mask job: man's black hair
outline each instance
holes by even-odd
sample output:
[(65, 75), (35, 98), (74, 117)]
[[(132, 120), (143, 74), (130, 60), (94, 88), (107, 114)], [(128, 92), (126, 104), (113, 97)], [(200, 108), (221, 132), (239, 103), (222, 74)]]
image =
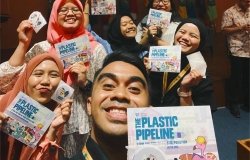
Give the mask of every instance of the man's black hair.
[(131, 53), (125, 52), (114, 52), (110, 54), (105, 57), (102, 67), (95, 73), (94, 80), (93, 82), (95, 83), (95, 81), (98, 76), (103, 69), (108, 65), (113, 62), (120, 61), (131, 64), (132, 65), (139, 69), (145, 78), (148, 86), (149, 84), (149, 79), (147, 71), (143, 62), (137, 55)]

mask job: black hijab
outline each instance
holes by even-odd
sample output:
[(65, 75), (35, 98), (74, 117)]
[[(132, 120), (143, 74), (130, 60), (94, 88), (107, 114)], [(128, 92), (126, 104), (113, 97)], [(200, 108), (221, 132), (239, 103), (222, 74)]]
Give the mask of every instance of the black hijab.
[(146, 47), (136, 42), (135, 37), (131, 38), (127, 38), (122, 35), (120, 27), (121, 18), (125, 16), (127, 16), (129, 17), (134, 21), (133, 17), (130, 14), (126, 13), (122, 13), (124, 14), (116, 15), (111, 23), (110, 23), (108, 31), (108, 41), (110, 44), (113, 51), (120, 52), (130, 52), (138, 55), (139, 56), (142, 52), (147, 51), (148, 51), (148, 47)]
[(205, 26), (200, 20), (196, 19), (189, 18), (187, 19), (183, 19), (179, 25), (177, 26), (175, 34), (176, 34), (176, 33), (183, 25), (187, 23), (191, 23), (195, 25), (198, 29), (200, 33), (200, 43), (196, 51), (195, 52), (204, 50), (207, 38), (206, 39), (207, 35), (207, 31)]

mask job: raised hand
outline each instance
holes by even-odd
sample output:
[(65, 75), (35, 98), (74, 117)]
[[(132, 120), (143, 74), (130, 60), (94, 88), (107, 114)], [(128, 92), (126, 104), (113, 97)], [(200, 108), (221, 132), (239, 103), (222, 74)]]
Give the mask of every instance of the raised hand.
[(32, 27), (32, 23), (28, 20), (23, 20), (19, 25), (17, 29), (19, 41), (19, 43), (23, 43), (25, 46), (29, 46), (31, 41), (32, 37), (34, 31)]

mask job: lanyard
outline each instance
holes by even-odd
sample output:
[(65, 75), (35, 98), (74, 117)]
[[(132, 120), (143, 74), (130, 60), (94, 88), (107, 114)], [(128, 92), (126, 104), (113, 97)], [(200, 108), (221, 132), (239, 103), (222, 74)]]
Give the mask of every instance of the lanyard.
[(168, 77), (168, 73), (166, 72), (164, 72), (163, 79), (163, 83), (162, 96), (163, 96), (177, 83), (186, 73), (190, 68), (190, 67), (189, 63), (178, 75), (179, 76), (175, 77), (175, 79), (171, 82), (169, 86), (168, 87), (167, 81)]
[(85, 159), (86, 160), (93, 160), (87, 149), (86, 145), (85, 145), (82, 151), (83, 155)]

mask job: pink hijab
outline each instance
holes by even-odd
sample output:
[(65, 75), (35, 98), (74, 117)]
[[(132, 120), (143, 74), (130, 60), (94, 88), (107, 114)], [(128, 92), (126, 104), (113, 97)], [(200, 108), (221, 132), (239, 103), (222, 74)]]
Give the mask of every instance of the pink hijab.
[[(83, 24), (73, 33), (69, 34), (64, 32), (62, 27), (58, 24), (58, 11), (62, 5), (69, 1), (72, 2), (77, 5), (82, 12), (83, 12), (83, 7), (81, 2), (79, 1), (81, 0), (55, 0), (51, 11), (50, 18), (48, 24), (47, 36), (47, 40), (52, 46), (50, 50), (55, 50), (54, 45), (54, 44), (58, 43), (75, 38), (76, 38), (83, 35), (87, 35), (89, 39), (91, 46), (91, 48), (92, 54), (94, 49), (97, 44), (94, 37), (92, 36), (90, 32), (89, 32), (84, 28)], [(67, 84), (71, 85), (74, 80), (70, 73), (68, 69), (64, 69), (64, 79), (67, 83)]]
[[(63, 30), (63, 29), (58, 23), (58, 11), (62, 5), (69, 1), (69, 0), (55, 0), (51, 11), (50, 18), (48, 23), (47, 38), (48, 42), (49, 42), (53, 45), (57, 43), (63, 42), (63, 41), (72, 39), (78, 37), (82, 35), (88, 35), (90, 41), (94, 41), (95, 40), (93, 36), (85, 29), (83, 25), (80, 26), (75, 32), (70, 34), (66, 34)], [(83, 8), (82, 3), (78, 0), (70, 0), (72, 2), (77, 5), (82, 12), (83, 12)]]

